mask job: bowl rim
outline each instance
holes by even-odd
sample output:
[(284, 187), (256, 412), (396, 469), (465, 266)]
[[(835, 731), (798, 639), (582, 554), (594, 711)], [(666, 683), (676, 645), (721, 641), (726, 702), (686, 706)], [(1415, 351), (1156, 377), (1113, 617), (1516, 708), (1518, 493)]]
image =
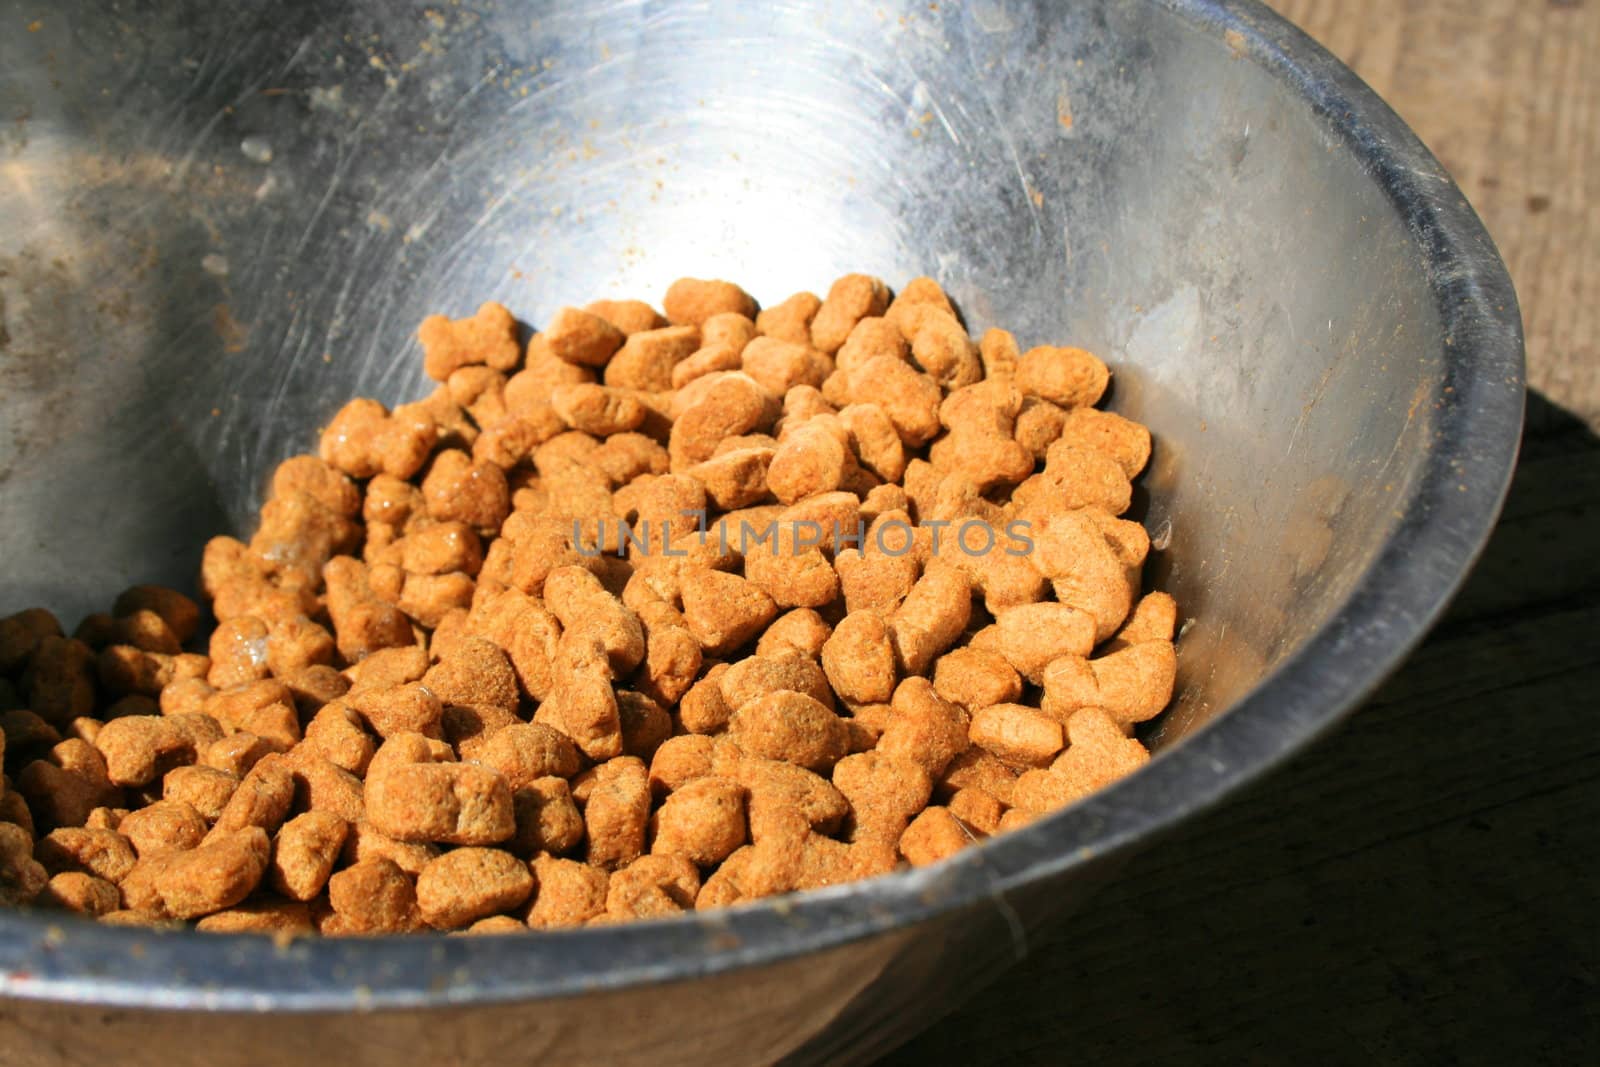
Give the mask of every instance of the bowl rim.
[(1283, 762), (1347, 715), (1397, 667), (1437, 619), (1487, 542), (1509, 486), (1520, 438), (1524, 398), (1523, 331), (1512, 282), (1484, 226), (1444, 169), (1391, 109), (1351, 71), (1287, 21), (1254, 0), (1151, 0), (1292, 86), (1362, 161), (1405, 222), (1423, 258), (1449, 347), (1444, 370), (1454, 403), (1442, 407), (1425, 469), (1390, 538), (1335, 615), (1239, 702), (1133, 776), (1071, 807), (932, 867), (738, 907), (632, 924), (543, 932), (539, 937), (296, 939), (123, 928), (39, 913), (0, 912), (0, 997), (140, 1008), (312, 1012), (434, 1007), (556, 998), (705, 976), (809, 954), (914, 924), (957, 908), (994, 907), (1009, 919), (1019, 957), (1027, 946), (1006, 894), (1146, 842)]

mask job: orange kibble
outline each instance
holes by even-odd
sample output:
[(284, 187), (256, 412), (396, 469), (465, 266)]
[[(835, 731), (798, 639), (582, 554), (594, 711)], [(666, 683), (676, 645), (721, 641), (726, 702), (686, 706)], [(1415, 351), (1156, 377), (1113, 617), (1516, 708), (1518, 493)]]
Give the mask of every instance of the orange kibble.
[(0, 617), (0, 750), (11, 773), (0, 785), (0, 905), (50, 907), (112, 924), (273, 935), (504, 934), (677, 915), (929, 865), (1109, 786), (1150, 759), (1135, 729), (1165, 708), (1177, 686), (1180, 615), (1171, 595), (1140, 592), (1151, 537), (1128, 513), (1153, 446), (1145, 426), (1098, 408), (1111, 370), (1086, 350), (1045, 344), (1026, 351), (1002, 328), (973, 337), (941, 284), (912, 277), (895, 296), (873, 275), (846, 274), (822, 296), (802, 291), (766, 309), (732, 281), (678, 278), (657, 309), (628, 298), (559, 306), (527, 341), (509, 308), (490, 301), (467, 318), (428, 317), (417, 330), (432, 391), (393, 406), (359, 397), (330, 412), (313, 453), (292, 455), (274, 467), (252, 536), (205, 542), (196, 601), (179, 589), (136, 584), (69, 630), (41, 608)]

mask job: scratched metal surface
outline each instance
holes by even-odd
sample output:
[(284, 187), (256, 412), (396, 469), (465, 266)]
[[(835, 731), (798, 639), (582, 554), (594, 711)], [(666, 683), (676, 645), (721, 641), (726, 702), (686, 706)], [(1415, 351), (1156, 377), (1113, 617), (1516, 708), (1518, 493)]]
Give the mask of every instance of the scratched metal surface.
[[(1090, 882), (1088, 866), (1242, 781), (1325, 727), (1414, 642), (1481, 543), (1509, 470), (1522, 389), (1515, 303), (1493, 250), (1455, 188), (1388, 111), (1332, 61), (1252, 3), (976, 0), (968, 5), (630, 2), (569, 6), (436, 0), (234, 5), (0, 1), (0, 610), (45, 602), (71, 621), (134, 580), (188, 584), (207, 535), (246, 531), (265, 476), (351, 394), (403, 401), (423, 388), (412, 330), (422, 315), (500, 299), (533, 324), (562, 304), (607, 294), (656, 298), (678, 274), (734, 277), (768, 302), (858, 269), (898, 282), (930, 272), (954, 294), (974, 331), (1003, 323), (1025, 344), (1068, 341), (1100, 351), (1116, 372), (1111, 406), (1150, 424), (1158, 444), (1139, 508), (1158, 545), (1153, 580), (1177, 593), (1186, 615), (1179, 703), (1150, 738), (1166, 755), (1125, 786), (937, 872), (904, 875), (796, 907), (629, 931), (593, 931), (516, 946), (307, 946), (283, 957), (125, 931), (73, 931), (72, 953), (39, 955), (39, 930), (5, 931), (0, 957), (46, 962), (11, 994), (147, 1002), (125, 956), (135, 938), (164, 1005), (348, 1007), (354, 974), (376, 1004), (409, 1005), (608, 989), (778, 959), (831, 943), (867, 991), (830, 982), (831, 1000), (775, 965), (739, 1025), (762, 1041), (719, 1032), (733, 1059), (889, 1044), (1025, 945), (1025, 927)], [(660, 1042), (608, 1034), (589, 1047), (625, 1058)], [(682, 1039), (704, 1012), (666, 1010), (651, 1025)], [(569, 1037), (578, 1018), (556, 1001), (538, 1017)], [(109, 1036), (161, 1020), (138, 1015), (103, 1030)], [(1200, 732), (1278, 669), (1273, 683)], [(679, 982), (677, 1006), (696, 1004), (693, 982)]]

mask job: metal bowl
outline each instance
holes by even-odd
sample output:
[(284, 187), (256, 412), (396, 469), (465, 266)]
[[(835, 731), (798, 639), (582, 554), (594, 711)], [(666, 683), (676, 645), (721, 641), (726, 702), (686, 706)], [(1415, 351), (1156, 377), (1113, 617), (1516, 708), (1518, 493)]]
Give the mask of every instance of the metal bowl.
[(486, 1063), (863, 1061), (904, 1039), (1026, 951), (1030, 930), (1112, 874), (1121, 856), (1281, 761), (1353, 708), (1424, 634), (1484, 543), (1514, 462), (1524, 391), (1516, 298), (1495, 249), (1457, 187), (1399, 119), (1346, 69), (1258, 3), (1190, 0), (776, 4), (621, 2), (590, 10), (479, 0), (122, 4), (109, 0), (0, 4), (0, 384), (0, 570), (6, 610), (46, 602), (72, 618), (136, 579), (188, 583), (207, 535), (246, 528), (266, 474), (348, 396), (414, 397), (422, 385), (411, 332), (422, 315), (498, 298), (535, 323), (562, 303), (610, 294), (657, 298), (676, 274), (733, 277), (770, 302), (849, 270), (939, 277), (976, 329), (1004, 323), (1026, 344), (1069, 341), (1103, 353), (1116, 371), (1112, 407), (1150, 424), (1159, 442), (1139, 508), (1160, 549), (1152, 580), (1177, 594), (1185, 613), (1178, 701), (1149, 739), (1159, 755), (1145, 771), (1088, 801), (930, 870), (678, 920), (523, 937), (297, 942), (104, 928), (37, 914), (0, 914), (0, 1043), (10, 1064), (111, 1057), (117, 1064)]

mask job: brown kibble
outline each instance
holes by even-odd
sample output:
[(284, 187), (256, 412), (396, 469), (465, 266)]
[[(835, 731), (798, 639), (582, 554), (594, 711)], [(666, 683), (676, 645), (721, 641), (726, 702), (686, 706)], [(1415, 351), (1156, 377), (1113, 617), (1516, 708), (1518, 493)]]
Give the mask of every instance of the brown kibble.
[(580, 925), (604, 912), (608, 891), (609, 878), (606, 871), (581, 862), (542, 855), (532, 862), (531, 869), (536, 885), (535, 898), (527, 916), (528, 925), (539, 930)]
[(342, 769), (359, 777), (364, 776), (377, 747), (377, 741), (365, 730), (363, 719), (345, 703), (336, 700), (324, 705), (306, 726), (302, 748), (322, 757)]
[(459, 521), (486, 535), (496, 534), (510, 511), (510, 495), (504, 472), (492, 463), (473, 460), (466, 452), (452, 449), (439, 453), (421, 485), (429, 516), (439, 522)]
[(381, 833), (364, 820), (350, 822), (340, 862), (352, 865), (375, 859), (389, 860), (414, 879), (425, 866), (441, 853), (439, 846), (429, 843), (398, 841)]
[(928, 807), (913, 820), (899, 839), (899, 852), (914, 866), (925, 866), (947, 858), (975, 842), (973, 836), (946, 807)]
[(1050, 662), (1064, 655), (1087, 656), (1094, 646), (1096, 638), (1095, 618), (1077, 608), (1062, 603), (1042, 602), (1010, 608), (998, 617), (998, 650), (1016, 671), (1033, 684), (1041, 684), (1044, 672)]
[[(745, 554), (745, 578), (769, 595), (780, 608), (810, 607), (818, 608), (833, 602), (840, 594), (839, 576), (820, 546), (829, 543), (832, 532), (815, 520), (794, 515), (787, 509), (764, 531), (757, 529)], [(825, 493), (822, 498), (837, 497)], [(853, 526), (845, 528), (853, 534)]]
[(1123, 624), (1106, 647), (1107, 652), (1118, 651), (1131, 645), (1153, 641), (1173, 642), (1177, 628), (1178, 606), (1173, 597), (1163, 592), (1152, 592), (1141, 598)]
[(424, 921), (438, 930), (465, 927), (479, 918), (511, 910), (526, 901), (533, 887), (533, 878), (526, 863), (499, 849), (468, 847), (445, 853), (424, 868), (417, 881), (416, 899)]
[(977, 348), (954, 315), (931, 304), (909, 306), (903, 313), (892, 317), (898, 327), (911, 343), (911, 355), (916, 364), (944, 388), (953, 390), (968, 386), (980, 380), (984, 372)]
[(605, 915), (610, 920), (658, 917), (677, 913), (692, 908), (701, 886), (699, 874), (690, 860), (680, 855), (650, 855), (641, 857), (611, 875), (608, 885)]
[(715, 455), (718, 445), (729, 438), (749, 434), (771, 424), (775, 409), (762, 387), (751, 377), (742, 373), (725, 373), (705, 376), (690, 383), (682, 392), (679, 399), (694, 394), (694, 401), (685, 405), (673, 423), (669, 441), (669, 450), (674, 470), (711, 459)]
[(944, 699), (964, 707), (970, 711), (990, 705), (1015, 702), (1022, 693), (1021, 677), (1000, 652), (968, 647), (952, 649), (936, 661), (933, 680), (936, 692)]
[(47, 721), (60, 724), (93, 713), (95, 698), (95, 654), (86, 643), (57, 635), (46, 635), (38, 641), (21, 679), (22, 688), (27, 695), (28, 707)]
[(205, 678), (182, 678), (163, 685), (160, 701), (160, 712), (164, 715), (182, 715), (204, 712), (206, 703), (217, 692)]
[(421, 647), (413, 645), (378, 650), (347, 668), (344, 673), (354, 686), (369, 689), (392, 687), (422, 680), (430, 665), (429, 657)]
[(563, 307), (556, 312), (542, 333), (545, 348), (553, 356), (568, 363), (592, 367), (602, 367), (622, 345), (627, 334), (600, 315), (570, 307)]
[(742, 750), (756, 757), (784, 761), (816, 771), (826, 771), (848, 752), (848, 733), (842, 720), (825, 705), (804, 693), (780, 689), (736, 707), (729, 723), (729, 735)]
[(1016, 766), (1048, 766), (1065, 743), (1061, 722), (1050, 715), (1019, 704), (997, 704), (975, 711), (972, 716), (969, 735), (972, 744), (988, 750), (1007, 763)]
[(380, 857), (361, 861), (331, 876), (327, 889), (333, 916), (340, 920), (333, 930), (323, 927), (322, 933), (361, 934), (404, 933), (419, 929), (423, 923), (412, 881), (393, 861)]
[(1137, 739), (1125, 737), (1118, 722), (1099, 708), (1084, 708), (1074, 713), (1067, 721), (1068, 748), (1048, 769), (1025, 772), (1017, 781), (1014, 796), (1015, 808), (1039, 814), (1066, 806), (1130, 774), (1149, 761), (1149, 753)]
[(809, 608), (796, 608), (776, 618), (762, 635), (755, 649), (755, 655), (770, 658), (796, 653), (818, 659), (833, 630), (819, 613)]
[(182, 919), (191, 919), (236, 905), (251, 893), (261, 881), (270, 855), (270, 844), (266, 831), (256, 825), (240, 830), (215, 834), (197, 848), (161, 856), (154, 878), (154, 888), (166, 914)]
[(910, 359), (910, 344), (897, 326), (885, 318), (873, 316), (858, 321), (836, 354), (837, 369), (848, 374), (877, 356), (886, 356), (902, 362)]
[(17, 907), (31, 903), (44, 889), (51, 879), (44, 867), (33, 858), (33, 843), (31, 835), (21, 827), (8, 822), (0, 822), (0, 906)]
[(851, 841), (874, 839), (897, 841), (912, 817), (926, 806), (932, 792), (932, 781), (921, 764), (881, 750), (847, 756), (834, 768), (832, 783), (848, 800), (851, 814)]
[(346, 821), (322, 811), (308, 811), (285, 823), (278, 831), (268, 872), (269, 881), (275, 891), (292, 900), (309, 901), (321, 893), (342, 850), (348, 829)]
[(777, 615), (777, 606), (766, 592), (740, 576), (717, 571), (695, 570), (685, 574), (681, 581), (684, 619), (690, 631), (701, 644), (707, 654), (715, 656), (727, 655), (745, 644)]
[(1065, 410), (1046, 400), (1035, 396), (1025, 396), (1014, 426), (1014, 439), (1033, 456), (1036, 462), (1044, 462), (1050, 446), (1060, 438), (1067, 414)]
[(350, 691), (350, 681), (330, 664), (311, 664), (306, 667), (286, 673), (282, 678), (283, 684), (290, 688), (290, 696), (294, 696), (294, 708), (305, 718), (309, 718)]
[(803, 387), (819, 388), (835, 368), (828, 357), (806, 345), (787, 342), (769, 337), (758, 337), (745, 346), (741, 353), (741, 369), (771, 397), (782, 398), (792, 390)]
[(885, 313), (885, 317), (898, 324), (908, 312), (915, 310), (937, 310), (953, 319), (957, 318), (955, 309), (949, 298), (937, 281), (929, 276), (920, 276), (912, 279), (898, 292)]
[(725, 343), (707, 343), (673, 366), (671, 384), (674, 389), (682, 389), (697, 379), (721, 372), (738, 371), (742, 366), (742, 344), (738, 347)]
[(206, 746), (200, 756), (200, 765), (223, 771), (241, 779), (259, 760), (272, 753), (282, 751), (282, 746), (248, 732), (236, 732)]
[(63, 636), (62, 627), (53, 614), (43, 608), (32, 608), (0, 619), (0, 675), (11, 675), (26, 665), (46, 638)]
[(421, 685), (443, 705), (442, 724), (444, 735), (465, 757), (470, 757), (499, 731), (519, 722), (520, 695), (516, 676), (506, 655), (498, 646), (482, 638), (467, 636), (426, 674)]
[(882, 407), (874, 402), (851, 403), (839, 411), (839, 418), (849, 433), (849, 444), (863, 466), (890, 482), (897, 482), (904, 476), (907, 458), (902, 440), (895, 424)]
[(643, 694), (620, 689), (616, 694), (623, 753), (648, 762), (662, 742), (671, 736), (673, 725), (669, 714), (656, 702)]
[[(80, 872), (64, 872), (53, 875), (34, 901), (37, 905), (68, 910), (90, 917), (99, 917), (120, 908), (121, 900), (117, 887), (109, 881)], [(0, 873), (0, 883), (5, 879)]]
[(1052, 582), (1058, 601), (1085, 612), (1095, 620), (1095, 642), (1103, 641), (1117, 631), (1131, 609), (1136, 589), (1137, 569), (1119, 553), (1087, 508), (1051, 516), (1032, 533), (1035, 549), (1030, 559), (1037, 571)]
[(359, 398), (349, 402), (337, 413), (323, 432), (319, 449), (320, 459), (352, 478), (365, 479), (381, 473), (408, 480), (423, 467), (438, 440), (437, 424), (424, 413), (414, 410), (398, 409), (392, 414), (377, 400)]
[(17, 775), (16, 789), (27, 801), (33, 818), (43, 831), (66, 826), (81, 826), (95, 808), (120, 803), (121, 792), (110, 782), (104, 759), (92, 745), (78, 738), (67, 738), (52, 747), (44, 758), (26, 764)]
[(298, 715), (293, 705), (293, 696), (286, 685), (276, 679), (266, 679), (214, 693), (204, 704), (205, 713), (217, 721), (226, 731), (251, 733), (284, 751), (299, 741), (301, 736)]
[(359, 685), (346, 695), (345, 703), (360, 716), (366, 726), (379, 737), (388, 738), (398, 733), (415, 732), (434, 738), (442, 738), (444, 709), (441, 701), (429, 687), (419, 681), (400, 685), (373, 687)]
[(831, 710), (834, 705), (834, 698), (824, 670), (816, 661), (804, 655), (790, 653), (773, 657), (751, 656), (732, 664), (719, 677), (722, 695), (728, 707), (735, 710), (752, 701), (776, 691), (789, 690), (807, 695)]
[(1086, 407), (1076, 407), (1065, 414), (1058, 440), (1071, 447), (1104, 453), (1114, 459), (1129, 479), (1138, 475), (1148, 462), (1151, 449), (1151, 434), (1143, 425), (1113, 413)]
[(889, 304), (889, 289), (880, 279), (862, 274), (848, 274), (835, 281), (813, 317), (810, 330), (811, 343), (822, 352), (831, 354), (839, 350), (858, 323), (864, 318), (883, 315)]
[(691, 687), (681, 700), (678, 710), (679, 719), (685, 730), (697, 735), (720, 733), (724, 730), (733, 711), (722, 694), (721, 680), (728, 670), (728, 665), (724, 663), (716, 665)]
[(1105, 364), (1092, 354), (1081, 349), (1066, 347), (1041, 346), (1026, 351), (1017, 364), (1016, 383), (1025, 393), (1040, 397), (1064, 408), (1087, 407), (1097, 403), (1109, 383), (1109, 371)]
[(715, 314), (734, 312), (752, 320), (757, 312), (756, 302), (749, 294), (733, 283), (720, 280), (704, 280), (684, 277), (674, 281), (669, 287), (663, 301), (663, 309), (668, 320), (675, 325), (700, 326)]
[[(846, 609), (850, 613), (869, 609), (890, 617), (909, 594), (919, 576), (918, 560), (908, 553), (893, 555), (877, 551), (876, 542), (880, 531), (887, 537), (894, 537), (898, 531), (880, 527), (876, 521), (868, 534), (868, 552), (846, 548), (836, 555), (835, 564)], [(899, 551), (899, 543), (894, 541), (889, 548)], [(887, 513), (888, 521), (896, 521), (896, 515)], [(909, 542), (910, 529), (908, 525), (904, 531)]]
[(221, 815), (240, 781), (228, 772), (205, 766), (185, 766), (175, 768), (167, 772), (163, 780), (162, 798), (168, 801), (181, 802), (190, 805), (208, 822), (214, 821)]
[(615, 676), (624, 676), (638, 666), (644, 655), (644, 634), (637, 615), (610, 593), (589, 570), (575, 566), (564, 566), (552, 570), (545, 580), (544, 602), (560, 621), (563, 629), (563, 643), (573, 640), (596, 641), (603, 650)]
[(552, 407), (568, 427), (600, 438), (635, 430), (644, 423), (648, 409), (637, 398), (619, 390), (595, 384), (571, 384), (557, 387), (551, 394)]
[(1013, 335), (1004, 329), (992, 328), (984, 333), (978, 345), (984, 377), (991, 380), (1009, 380), (1014, 378), (1021, 351)]
[(213, 631), (208, 648), (211, 664), (206, 680), (213, 688), (224, 689), (267, 678), (271, 673), (267, 660), (269, 628), (265, 621), (253, 615), (240, 615), (223, 622)]
[(239, 830), (252, 826), (261, 828), (269, 834), (276, 830), (286, 817), (295, 797), (294, 767), (287, 756), (271, 754), (260, 759), (241, 780), (214, 824), (213, 833)]
[(0, 756), (7, 750), (13, 754), (32, 746), (53, 746), (63, 739), (61, 732), (30, 710), (20, 708), (0, 712), (0, 734), (3, 738), (4, 748), (0, 748)]
[(559, 777), (543, 777), (515, 790), (513, 796), (516, 832), (508, 847), (516, 855), (525, 857), (544, 852), (559, 855), (572, 851), (582, 841), (585, 831), (583, 818), (572, 798), (568, 781)]
[(664, 602), (644, 602), (639, 605), (638, 614), (645, 633), (646, 647), (645, 660), (635, 676), (635, 684), (642, 693), (664, 707), (670, 707), (678, 702), (693, 684), (704, 662), (704, 656), (700, 642), (690, 630), (681, 614)]
[(724, 778), (708, 776), (684, 784), (671, 794), (651, 820), (652, 853), (682, 855), (702, 868), (718, 864), (746, 841), (745, 789), (737, 783)]
[(349, 823), (357, 822), (365, 817), (364, 784), (355, 775), (312, 753), (298, 750), (292, 754), (295, 791), (293, 810), (324, 812)]
[(902, 673), (908, 676), (925, 674), (937, 656), (950, 647), (966, 626), (971, 613), (971, 588), (967, 576), (959, 567), (935, 561), (916, 583), (890, 619), (889, 629), (897, 663)]
[(901, 359), (880, 355), (869, 360), (848, 375), (850, 403), (875, 403), (887, 415), (904, 443), (913, 448), (920, 447), (935, 437), (940, 429), (938, 412), (943, 396), (939, 383)]
[(805, 291), (764, 312), (734, 283), (680, 278), (666, 295), (666, 318), (639, 300), (561, 307), (521, 351), (516, 320), (496, 303), (461, 321), (432, 315), (418, 330), (433, 391), (393, 409), (359, 398), (333, 414), (315, 453), (278, 464), (253, 538), (207, 541), (199, 581), (219, 626), (203, 631), (201, 604), (170, 588), (135, 585), (67, 637), (48, 611), (0, 618), (0, 748), (16, 774), (0, 783), (0, 903), (34, 900), (117, 924), (273, 934), (498, 933), (666, 916), (920, 867), (1094, 792), (1149, 760), (1133, 729), (1160, 712), (1176, 688), (1178, 605), (1166, 594), (1137, 595), (1151, 538), (1126, 512), (1152, 444), (1144, 426), (1092, 407), (1110, 383), (1107, 365), (1083, 350), (1043, 345), (1024, 354), (1004, 329), (973, 339), (937, 281), (914, 277), (893, 300), (878, 278), (847, 274), (821, 300)]
[(79, 871), (118, 884), (134, 866), (136, 855), (132, 844), (126, 836), (114, 829), (92, 829), (84, 827), (62, 827), (40, 839), (34, 849), (35, 856), (52, 875), (68, 871)]
[(468, 764), (412, 763), (380, 768), (375, 760), (366, 780), (365, 800), (369, 820), (378, 831), (397, 840), (468, 845), (490, 845), (509, 840), (516, 830), (511, 790), (504, 777), (489, 768)]
[(895, 652), (888, 626), (881, 615), (874, 611), (864, 610), (847, 614), (822, 649), (821, 662), (832, 688), (845, 700), (854, 703), (886, 703), (892, 696), (897, 679)]
[(627, 335), (660, 328), (666, 325), (666, 321), (648, 303), (637, 300), (597, 300), (585, 306), (584, 310), (606, 320)]
[(486, 365), (498, 371), (510, 371), (521, 359), (521, 350), (517, 340), (515, 320), (503, 305), (486, 301), (471, 318), (451, 320), (441, 315), (431, 315), (424, 319), (418, 330), (418, 338), (423, 348), (425, 374), (437, 381), (444, 381), (458, 368), (469, 365)]
[(980, 833), (991, 835), (998, 831), (1005, 807), (997, 798), (980, 788), (973, 787), (956, 790), (947, 803), (948, 811), (965, 825)]
[(537, 780), (549, 777), (570, 778), (580, 770), (581, 758), (575, 745), (566, 735), (555, 729), (539, 723), (518, 723), (498, 731), (484, 743), (475, 757), (479, 763), (503, 776), (512, 790), (519, 790), (533, 785)]
[(786, 505), (818, 494), (831, 492), (840, 486), (853, 463), (847, 445), (835, 434), (817, 423), (808, 423), (797, 428), (781, 441), (771, 461), (767, 474), (768, 486), (775, 496)]
[(310, 911), (303, 902), (259, 897), (202, 917), (195, 925), (196, 930), (209, 933), (251, 933), (283, 938), (313, 934), (315, 930)]
[(660, 799), (697, 779), (717, 774), (719, 763), (716, 753), (720, 741), (702, 734), (688, 733), (671, 737), (658, 748), (649, 766), (649, 781), (653, 795)]
[(1065, 656), (1051, 663), (1044, 674), (1043, 710), (1061, 719), (1083, 707), (1103, 708), (1118, 723), (1131, 724), (1147, 721), (1160, 713), (1170, 699), (1175, 686), (1177, 663), (1173, 644), (1163, 641), (1148, 641), (1134, 644), (1094, 659)]
[(932, 777), (938, 777), (953, 758), (968, 747), (969, 717), (963, 709), (940, 698), (926, 678), (908, 677), (897, 686), (892, 701), (894, 712), (877, 746), (877, 753), (918, 763)]
[(327, 611), (334, 625), (338, 652), (347, 662), (359, 662), (374, 652), (387, 648), (406, 646), (415, 642), (411, 622), (398, 607), (374, 595), (366, 565), (350, 557), (335, 557), (324, 567), (323, 574), (327, 589)]
[(606, 366), (603, 377), (604, 385), (615, 388), (639, 390), (645, 392), (663, 392), (672, 388), (672, 374), (675, 366), (700, 348), (700, 330), (693, 325), (676, 325), (632, 333)]
[(720, 346), (740, 350), (758, 334), (754, 321), (744, 314), (737, 311), (725, 311), (711, 315), (701, 323), (702, 346)]
[(586, 642), (564, 642), (560, 661), (561, 679), (535, 713), (535, 722), (559, 730), (574, 741), (586, 757), (596, 760), (606, 760), (621, 755), (623, 750), (622, 724), (609, 660), (599, 640), (591, 636)]
[(754, 322), (756, 331), (762, 335), (797, 343), (811, 344), (811, 324), (823, 301), (813, 293), (808, 291), (800, 291), (780, 303), (760, 311)]
[(114, 719), (103, 726), (96, 735), (95, 746), (105, 759), (109, 781), (118, 786), (143, 786), (154, 780), (173, 764), (192, 762), (196, 755), (194, 746), (168, 718), (157, 715), (133, 715)]
[(629, 756), (619, 756), (595, 767), (575, 778), (573, 793), (583, 811), (588, 839), (587, 861), (606, 870), (615, 870), (630, 863), (644, 852), (650, 807), (650, 792), (646, 767), (639, 759)]
[(106, 640), (100, 643), (113, 643), (129, 645), (145, 651), (173, 655), (181, 653), (181, 642), (161, 616), (153, 611), (139, 610), (114, 620), (104, 636)]
[(528, 928), (525, 923), (511, 916), (505, 915), (494, 915), (476, 921), (464, 929), (451, 932), (453, 936), (468, 936), (495, 935), (527, 933)]
[(1096, 509), (1110, 515), (1120, 515), (1130, 507), (1132, 490), (1127, 476), (1114, 458), (1104, 453), (1081, 448), (1059, 440), (1047, 450), (1044, 470), (1027, 478), (1012, 494), (1013, 512), (1023, 518), (1036, 521), (1045, 519), (1059, 512), (1082, 508)]

